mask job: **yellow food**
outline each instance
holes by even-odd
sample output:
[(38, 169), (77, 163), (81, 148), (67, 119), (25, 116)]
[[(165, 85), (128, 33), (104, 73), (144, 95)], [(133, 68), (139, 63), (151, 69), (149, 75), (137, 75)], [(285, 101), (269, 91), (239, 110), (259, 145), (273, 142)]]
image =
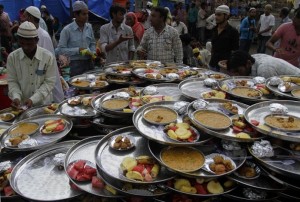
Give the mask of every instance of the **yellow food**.
[(226, 180), (228, 181), (224, 182), (224, 184), (223, 184), (225, 188), (229, 188), (234, 186), (235, 182), (234, 184), (234, 181), (230, 180)]
[(192, 187), (191, 186), (191, 185), (189, 181), (190, 180), (184, 179), (176, 179), (174, 184), (174, 188), (178, 190), (180, 190), (182, 186)]
[(136, 160), (138, 164), (154, 164), (155, 162), (154, 158), (153, 158), (149, 156), (139, 156), (135, 158), (137, 159)]
[(153, 178), (156, 178), (159, 172), (160, 168), (161, 167), (157, 164), (153, 164), (155, 165), (153, 166), (150, 173)]
[(172, 130), (168, 130), (167, 134), (168, 134), (169, 137), (176, 140), (178, 137), (174, 131)]
[(176, 126), (180, 128), (182, 128), (189, 129), (190, 127), (191, 126), (187, 123), (176, 123)]
[(236, 87), (238, 88), (233, 88), (231, 92), (232, 93), (239, 96), (243, 97), (247, 97), (251, 98), (255, 97), (259, 97), (261, 96), (261, 92), (259, 90), (248, 88), (240, 87)]
[(208, 192), (212, 194), (220, 194), (224, 192), (224, 190), (222, 186), (218, 181), (212, 180), (209, 183), (208, 181), (207, 188)]
[(198, 193), (197, 192), (196, 188), (191, 186), (182, 186), (179, 190), (183, 192), (194, 194)]
[(286, 130), (300, 130), (300, 118), (296, 117), (286, 116), (267, 116), (265, 119), (265, 123), (269, 125), (270, 126), (281, 129)]
[(90, 82), (85, 80), (81, 80), (77, 79), (77, 80), (72, 82), (72, 85), (79, 87), (88, 87), (90, 84)]
[(115, 189), (108, 185), (104, 185), (106, 186), (104, 188), (108, 191), (114, 195), (118, 194), (117, 193), (117, 191)]
[(34, 123), (22, 123), (18, 124), (15, 128), (10, 131), (10, 135), (14, 135), (19, 134), (29, 135), (33, 133), (38, 129), (39, 125)]
[(231, 120), (227, 116), (220, 113), (215, 112), (211, 111), (197, 111), (194, 116), (197, 121), (203, 125), (208, 127), (216, 129), (220, 129), (228, 127), (231, 125)]
[(237, 138), (242, 138), (247, 139), (251, 138), (249, 134), (242, 132), (241, 132), (237, 134), (236, 135)]
[(131, 171), (137, 164), (137, 162), (135, 158), (131, 157), (125, 157), (122, 162), (121, 165), (121, 169), (124, 171)]
[(129, 171), (126, 173), (126, 177), (129, 179), (138, 180), (143, 181), (143, 177), (139, 172), (135, 171)]
[(162, 151), (161, 156), (162, 161), (169, 167), (175, 170), (177, 170), (185, 172), (193, 171), (197, 170), (203, 166), (205, 159), (203, 155), (197, 150), (191, 148), (185, 147), (173, 147)]
[(14, 117), (14, 115), (9, 113), (5, 114), (2, 114), (0, 117), (1, 120), (4, 121), (11, 121)]
[(107, 100), (102, 103), (102, 106), (107, 109), (116, 110), (125, 108), (129, 105), (129, 101), (124, 99), (109, 99), (111, 100)]
[(144, 116), (145, 119), (151, 122), (154, 122), (164, 124), (176, 121), (177, 119), (177, 115), (174, 111), (167, 109), (161, 108), (157, 108), (159, 109), (154, 109), (146, 113)]

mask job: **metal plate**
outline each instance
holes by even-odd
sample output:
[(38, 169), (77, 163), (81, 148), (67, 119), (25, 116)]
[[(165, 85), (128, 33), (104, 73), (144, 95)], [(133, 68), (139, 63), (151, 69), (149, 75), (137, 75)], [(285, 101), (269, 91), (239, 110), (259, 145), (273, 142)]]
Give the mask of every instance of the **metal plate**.
[(201, 98), (201, 95), (202, 93), (212, 91), (212, 88), (204, 86), (204, 78), (196, 78), (194, 79), (189, 79), (181, 82), (178, 86), (182, 94), (186, 97), (193, 100)]
[(20, 195), (30, 200), (45, 201), (52, 201), (68, 199), (75, 197), (81, 194), (83, 192), (72, 190), (69, 184), (69, 179), (66, 174), (64, 170), (60, 170), (53, 164), (52, 160), (56, 154), (61, 153), (67, 153), (68, 149), (72, 147), (77, 141), (68, 141), (49, 146), (30, 154), (23, 159), (15, 166), (11, 175), (11, 180), (10, 180), (12, 188)]
[[(96, 165), (95, 159), (94, 157), (95, 149), (98, 143), (101, 139), (103, 137), (94, 136), (96, 137), (93, 137), (87, 138), (77, 143), (68, 150), (65, 157), (65, 162), (64, 164), (65, 168), (72, 162), (78, 160), (86, 160), (91, 162)], [(102, 189), (93, 188), (91, 182), (81, 182), (74, 180), (73, 180), (69, 177), (72, 182), (82, 190), (92, 194), (95, 195), (102, 197), (119, 197), (115, 195), (114, 195), (105, 189), (100, 190)]]
[(1, 137), (1, 145), (5, 148), (18, 151), (24, 151), (40, 149), (41, 148), (57, 142), (67, 135), (71, 129), (73, 125), (72, 121), (66, 117), (59, 115), (40, 115), (42, 116), (37, 116), (23, 120), (11, 126), (11, 128), (15, 127), (18, 124), (26, 122), (34, 122), (38, 123), (40, 127), (45, 123), (45, 121), (51, 120), (54, 119), (61, 119), (59, 118), (65, 119), (66, 123), (66, 126), (64, 131), (55, 134), (47, 135), (42, 135), (39, 130), (34, 134), (29, 136), (31, 139), (35, 139), (39, 145), (25, 148), (22, 148), (14, 147), (6, 145), (6, 143), (10, 137), (8, 130), (4, 132), (2, 136)]
[(278, 182), (278, 183), (283, 184), (287, 186), (287, 189), (294, 191), (298, 193), (300, 192), (300, 185), (299, 181), (294, 179), (295, 178), (290, 178), (285, 175), (282, 175), (272, 172), (272, 175), (269, 171), (269, 170), (264, 169), (264, 172), (268, 174), (267, 175), (272, 177), (272, 179), (273, 179)]
[[(130, 116), (134, 113), (132, 112), (126, 112), (120, 111), (106, 110), (101, 107), (102, 103), (107, 100), (111, 99), (114, 94), (121, 92), (126, 92), (127, 88), (121, 88), (123, 89), (114, 90), (104, 94), (103, 96), (102, 94), (95, 97), (92, 101), (92, 107), (96, 110), (101, 113), (110, 114), (114, 116), (111, 118), (121, 118), (113, 115), (127, 116)], [(139, 87), (136, 87), (137, 92), (138, 91), (142, 88)]]
[[(49, 105), (44, 105), (42, 106), (38, 106), (30, 108), (25, 111), (18, 117), (17, 118), (15, 121), (15, 122), (20, 121), (24, 119), (30, 118), (35, 116), (44, 115), (42, 114), (49, 115), (49, 114), (44, 111), (44, 108), (48, 106)], [(55, 114), (57, 112), (59, 111), (57, 109), (54, 113)]]
[[(116, 179), (112, 178), (103, 172), (102, 170), (98, 169), (102, 178), (103, 178), (106, 184), (108, 184), (116, 190), (118, 194), (119, 193), (122, 195), (126, 195), (130, 197), (143, 197), (143, 199), (148, 198), (150, 198), (152, 202), (153, 201), (153, 197), (157, 197), (164, 196), (170, 193), (164, 189), (159, 188), (161, 184), (158, 185), (154, 184), (142, 184), (144, 185), (139, 184), (135, 184), (123, 182), (119, 180), (114, 180)], [(124, 187), (128, 187), (129, 186), (133, 188), (129, 190), (125, 190)]]
[(269, 191), (279, 191), (284, 190), (287, 188), (284, 185), (279, 183), (268, 176), (267, 174), (263, 173), (262, 173), (259, 178), (253, 179), (254, 180), (244, 179), (239, 177), (235, 175), (232, 175), (228, 176), (228, 178), (238, 183), (248, 187), (255, 188), (262, 190)]
[[(168, 190), (169, 189), (177, 193), (186, 195), (196, 197), (202, 197), (204, 198), (209, 197), (213, 197), (218, 196), (231, 192), (237, 188), (237, 185), (234, 186), (228, 189), (221, 185), (224, 188), (224, 192), (219, 194), (209, 194), (211, 193), (203, 194), (199, 194), (197, 193), (195, 194), (183, 192), (174, 188), (175, 187), (168, 186)], [(227, 181), (226, 178), (218, 178), (218, 181), (222, 184)], [(185, 179), (187, 178), (178, 177), (178, 179)]]
[[(2, 122), (0, 122), (0, 131), (1, 129), (5, 129), (5, 130), (11, 127), (12, 125), (12, 123)], [(0, 137), (4, 132), (4, 130), (2, 134), (2, 132), (0, 132)]]
[[(236, 136), (235, 132), (234, 134), (233, 131), (232, 125), (229, 129), (218, 131), (212, 130), (202, 126), (196, 123), (197, 122), (192, 119), (192, 113), (197, 110), (193, 109), (193, 104), (195, 101), (191, 103), (190, 103), (188, 107), (188, 115), (196, 127), (202, 131), (216, 137), (233, 141), (244, 142), (252, 142), (260, 139), (264, 136), (260, 136), (247, 139), (241, 138), (236, 137)], [(231, 116), (228, 111), (220, 107), (220, 104), (228, 102), (234, 103), (233, 104), (238, 107), (238, 112), (239, 114), (243, 114), (246, 109), (247, 109), (248, 105), (231, 100), (215, 99), (206, 99), (207, 102), (209, 102), (207, 109), (214, 110), (221, 112), (227, 115)]]
[[(120, 168), (120, 165), (123, 159), (127, 156), (136, 157), (144, 155), (151, 156), (151, 154), (147, 146), (147, 139), (142, 137), (137, 130), (133, 127), (127, 127), (117, 130), (116, 130), (109, 134), (104, 137), (98, 144), (95, 150), (95, 157), (97, 166), (107, 175), (111, 178), (125, 182), (137, 184), (151, 184), (164, 182), (174, 177), (173, 173), (170, 173), (165, 167), (161, 167), (158, 175), (153, 182), (146, 182), (131, 180), (125, 177)], [(135, 147), (130, 150), (122, 151), (117, 151), (110, 148), (109, 143), (109, 139), (115, 135), (129, 135), (135, 139)]]
[[(267, 115), (271, 114), (271, 112), (269, 109), (270, 104), (274, 103), (278, 103), (283, 105), (288, 108), (288, 114), (286, 115), (291, 115), (299, 117), (300, 113), (300, 103), (296, 101), (280, 100), (277, 100), (273, 101), (269, 101), (255, 104), (246, 109), (244, 113), (245, 118), (252, 126), (254, 128), (258, 131), (266, 135), (285, 140), (290, 141), (296, 142), (300, 142), (300, 132), (286, 132), (281, 130), (277, 130), (269, 127), (264, 124), (264, 117)], [(251, 120), (257, 120), (260, 124), (259, 126), (255, 126), (251, 124)]]
[(243, 191), (242, 187), (238, 187), (237, 189), (229, 193), (224, 195), (224, 197), (231, 199), (235, 201), (239, 201), (244, 202), (244, 201), (253, 202), (263, 202), (274, 201), (277, 197), (278, 199), (278, 194), (275, 192), (267, 192), (267, 198), (265, 199), (250, 199), (243, 196)]
[[(217, 72), (209, 70), (204, 73), (207, 75), (207, 78), (213, 78), (211, 79), (221, 80), (225, 78), (227, 78), (230, 76), (224, 73), (218, 72)], [(215, 78), (215, 75), (219, 75), (223, 77), (221, 78)]]
[[(22, 160), (27, 154), (22, 153), (18, 152), (12, 152), (14, 153), (1, 154), (0, 159), (1, 164), (2, 162), (9, 161), (9, 163), (12, 169), (20, 160)], [(1, 192), (1, 199), (10, 199), (12, 200), (20, 197), (19, 195), (7, 196), (5, 196), (3, 190)]]
[(293, 164), (288, 165), (284, 165), (286, 164), (279, 162), (281, 163), (279, 163), (275, 161), (280, 161), (285, 162), (283, 161), (288, 160), (290, 159), (282, 158), (279, 156), (277, 158), (277, 155), (292, 155), (288, 150), (283, 149), (280, 147), (274, 147), (272, 144), (274, 152), (274, 157), (269, 157), (261, 158), (257, 156), (254, 155), (250, 146), (248, 146), (248, 149), (251, 155), (262, 165), (268, 169), (273, 171), (276, 173), (284, 175), (290, 177), (300, 179), (300, 161), (296, 159), (295, 159)]
[(105, 77), (105, 73), (100, 73), (101, 72), (97, 73), (93, 73), (87, 74), (87, 73), (80, 75), (75, 76), (70, 78), (69, 80), (69, 84), (74, 87), (81, 90), (97, 90), (101, 89), (106, 88), (110, 85), (109, 84), (107, 81), (99, 80), (100, 81), (106, 82), (105, 83), (105, 85), (100, 87), (95, 86), (81, 87), (73, 84), (72, 82), (77, 80), (88, 81), (91, 83), (87, 77), (87, 76), (91, 74), (95, 76), (95, 82), (97, 79), (97, 77), (102, 76), (104, 75)]
[[(163, 106), (167, 107), (172, 108), (176, 102), (177, 101), (164, 101), (160, 102), (150, 103), (141, 107), (134, 113), (133, 118), (133, 123), (136, 128), (145, 138), (158, 142), (162, 144), (172, 145), (185, 146), (198, 145), (203, 144), (211, 139), (212, 138), (204, 133), (200, 133), (200, 137), (198, 141), (194, 142), (179, 142), (170, 138), (165, 134), (163, 130), (165, 128), (162, 126), (156, 126), (152, 124), (149, 123), (143, 119), (143, 112), (145, 108), (152, 106)], [(179, 115), (177, 119), (177, 122), (181, 123), (184, 116), (183, 115)]]
[[(276, 98), (271, 92), (269, 96), (264, 95), (260, 98), (253, 98), (243, 97), (232, 93), (231, 90), (232, 89), (236, 87), (236, 86), (235, 82), (244, 80), (253, 85), (249, 86), (255, 88), (255, 86), (253, 82), (253, 78), (255, 77), (243, 76), (235, 76), (237, 77), (232, 77), (224, 79), (219, 81), (219, 88), (228, 94), (233, 97), (244, 101), (253, 102), (258, 102), (267, 101), (272, 99), (276, 99)], [(221, 86), (226, 85), (228, 88), (228, 90), (226, 90)]]
[[(2, 110), (0, 110), (0, 115), (6, 113), (10, 113), (14, 110), (10, 107)], [(15, 116), (15, 118), (10, 121), (2, 121), (0, 118), (0, 123), (13, 123), (15, 119), (16, 120), (18, 117), (19, 116)], [(21, 114), (20, 112), (19, 117)]]
[[(275, 94), (284, 98), (295, 100), (300, 100), (300, 98), (299, 97), (295, 97), (290, 93), (292, 92), (286, 93), (282, 93), (284, 92), (279, 91), (278, 86), (274, 86), (270, 85), (270, 81), (272, 77), (266, 80), (266, 87)], [(295, 77), (299, 78), (299, 76), (293, 75), (284, 75), (280, 76), (280, 78), (287, 77)]]
[[(81, 102), (79, 105), (73, 106), (72, 106), (68, 104), (68, 99), (62, 102), (61, 102), (58, 108), (59, 112), (64, 115), (68, 117), (77, 118), (92, 118), (97, 116), (97, 111), (92, 108), (94, 107), (90, 106), (84, 106)], [(79, 96), (83, 98), (86, 97), (95, 97), (95, 95), (89, 94), (85, 95), (81, 95)], [(81, 112), (83, 112), (82, 113), (78, 113)], [(84, 111), (85, 114), (83, 114)], [(73, 98), (68, 98), (71, 99)]]
[[(224, 149), (218, 148), (214, 145), (200, 145), (202, 146), (193, 147), (201, 151), (204, 155), (208, 155), (212, 153), (220, 153), (225, 155), (228, 156), (233, 159), (234, 163), (236, 164), (236, 168), (233, 170), (227, 173), (228, 174), (233, 172), (239, 168), (245, 162), (247, 154), (246, 150), (244, 149), (236, 151), (225, 151)], [(208, 178), (217, 177), (224, 175), (224, 174), (220, 175), (216, 175), (208, 172), (202, 169), (198, 170), (194, 172), (189, 172), (189, 173), (177, 171), (170, 168), (167, 168), (172, 171), (184, 176), (193, 178), (198, 177)], [(161, 161), (160, 156), (161, 151), (167, 146), (165, 146), (157, 143), (153, 141), (148, 141), (148, 147), (151, 153), (161, 165), (167, 166)]]
[[(183, 99), (183, 98), (179, 89), (178, 88), (178, 84), (172, 83), (163, 83), (159, 84), (155, 84), (150, 86), (155, 86), (157, 89), (157, 94), (153, 95), (154, 96), (165, 96), (172, 97), (173, 102), (174, 101), (177, 101)], [(141, 91), (140, 96), (142, 100), (142, 97), (145, 96), (144, 90), (146, 89), (144, 87)]]

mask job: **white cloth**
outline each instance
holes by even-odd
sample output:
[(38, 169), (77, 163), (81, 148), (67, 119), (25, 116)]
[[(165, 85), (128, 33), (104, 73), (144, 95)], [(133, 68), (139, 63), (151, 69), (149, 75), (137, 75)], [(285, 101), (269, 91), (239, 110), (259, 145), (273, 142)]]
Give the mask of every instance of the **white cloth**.
[(100, 42), (102, 51), (106, 53), (107, 57), (106, 58), (106, 63), (109, 63), (119, 61), (124, 61), (128, 60), (128, 54), (130, 51), (133, 52), (135, 51), (134, 39), (133, 38), (129, 40), (125, 41), (121, 43), (112, 50), (108, 52), (106, 52), (105, 48), (107, 45), (116, 41), (119, 39), (120, 35), (127, 36), (133, 36), (133, 33), (132, 28), (122, 23), (118, 29), (117, 31), (113, 25), (111, 21), (110, 23), (103, 25), (100, 29)]
[(143, 22), (144, 29), (146, 30), (150, 28), (151, 27), (150, 18), (151, 10), (147, 9), (146, 10), (147, 14), (148, 12), (148, 16), (145, 22)]
[(198, 12), (197, 24), (197, 28), (204, 27), (206, 26), (206, 21), (205, 19), (206, 11), (201, 8), (200, 8)]
[(251, 56), (255, 59), (255, 63), (252, 65), (252, 69), (251, 76), (261, 76), (267, 78), (274, 76), (287, 75), (300, 75), (300, 69), (281, 59), (265, 54), (254, 54)]
[(44, 20), (42, 19), (44, 18), (40, 18), (39, 24), (39, 28), (40, 27), (46, 31), (48, 32), (48, 29), (46, 24)]
[[(49, 33), (44, 30), (40, 27), (39, 27), (37, 31), (38, 31), (38, 35), (39, 39), (38, 44), (40, 47), (44, 48), (52, 53), (55, 58), (55, 55), (54, 48)], [(56, 82), (52, 92), (53, 94), (53, 100), (55, 103), (59, 103), (63, 101), (64, 99), (64, 94), (62, 86), (60, 79), (60, 76), (58, 68), (56, 68)]]
[(216, 25), (215, 14), (213, 14), (209, 16), (206, 20), (206, 27), (208, 30), (212, 30)]
[[(266, 29), (270, 27), (270, 26), (273, 27), (275, 26), (275, 17), (271, 14), (267, 16), (264, 14), (260, 16), (260, 20), (259, 21), (260, 27), (259, 31), (265, 30)], [(265, 32), (260, 35), (264, 36), (271, 36), (272, 34), (272, 29), (271, 29), (267, 32)]]
[(172, 25), (172, 27), (176, 29), (179, 35), (185, 34), (189, 33), (188, 32), (187, 26), (182, 22), (178, 22), (180, 23), (178, 25), (177, 22), (173, 22)]
[[(14, 51), (8, 56), (7, 64), (8, 82), (9, 91), (8, 96), (13, 100), (17, 98), (22, 102), (28, 99), (32, 100), (34, 106), (36, 106), (44, 104), (48, 104), (52, 102), (52, 91), (55, 84), (56, 79), (56, 75), (55, 70), (57, 66), (55, 58), (52, 53), (45, 49), (38, 46), (36, 52), (32, 60), (26, 56), (21, 48)], [(41, 74), (38, 74), (37, 70), (40, 70)]]

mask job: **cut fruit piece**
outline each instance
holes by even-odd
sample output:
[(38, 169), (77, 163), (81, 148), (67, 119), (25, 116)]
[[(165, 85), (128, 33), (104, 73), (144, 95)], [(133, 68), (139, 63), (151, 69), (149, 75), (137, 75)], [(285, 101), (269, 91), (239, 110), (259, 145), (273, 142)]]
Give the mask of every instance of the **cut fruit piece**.
[(173, 130), (168, 130), (167, 134), (168, 134), (169, 137), (176, 140), (178, 138), (176, 134)]
[(174, 184), (174, 188), (178, 190), (180, 190), (182, 186), (186, 186), (191, 187), (191, 185), (189, 181), (190, 180), (184, 179), (176, 179)]
[(130, 171), (126, 173), (126, 177), (129, 179), (137, 180), (142, 181), (143, 181), (143, 177), (142, 174), (136, 171)]
[(187, 193), (197, 194), (195, 193), (197, 193), (197, 189), (195, 187), (189, 186), (181, 186), (180, 191)]
[(177, 136), (182, 136), (186, 134), (188, 130), (184, 128), (178, 128), (175, 132)]
[(235, 137), (247, 139), (251, 138), (249, 134), (243, 132), (241, 132), (235, 135), (237, 136)]
[(224, 192), (224, 190), (220, 183), (217, 181), (211, 180), (213, 181), (208, 182), (207, 187), (208, 192), (212, 194), (220, 194)]
[(187, 123), (176, 123), (176, 125), (178, 128), (182, 128), (189, 129), (190, 127), (191, 126)]
[(154, 158), (153, 158), (149, 156), (138, 156), (137, 158), (136, 156), (136, 161), (140, 164), (154, 164), (155, 162)]
[(137, 164), (137, 162), (135, 158), (131, 157), (125, 157), (122, 162), (121, 165), (121, 169), (124, 171), (131, 171)]
[(187, 130), (187, 132), (185, 134), (180, 136), (179, 134), (178, 137), (178, 138), (183, 139), (187, 139), (191, 137), (192, 136), (192, 132), (189, 130)]
[(227, 188), (233, 187), (235, 183), (233, 182), (235, 181), (230, 180), (226, 180), (228, 181), (224, 182), (224, 187)]

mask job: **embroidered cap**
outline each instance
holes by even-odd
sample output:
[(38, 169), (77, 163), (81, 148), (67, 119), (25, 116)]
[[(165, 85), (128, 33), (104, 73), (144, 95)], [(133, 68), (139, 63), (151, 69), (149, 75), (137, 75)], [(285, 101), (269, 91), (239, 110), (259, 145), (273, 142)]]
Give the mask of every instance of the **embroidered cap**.
[(226, 5), (220, 5), (222, 6), (218, 6), (215, 11), (215, 13), (223, 13), (229, 15), (230, 15), (230, 10), (228, 6)]
[(37, 7), (31, 6), (28, 7), (24, 10), (36, 18), (40, 19), (41, 17), (41, 12), (40, 11)]
[(73, 7), (73, 10), (74, 12), (79, 11), (84, 9), (88, 9), (88, 6), (82, 1), (78, 1), (74, 2), (74, 3), (72, 7)]
[(17, 35), (20, 36), (24, 38), (33, 38), (38, 37), (38, 33), (36, 28), (34, 24), (30, 22), (26, 21), (22, 23), (19, 27), (17, 31)]

